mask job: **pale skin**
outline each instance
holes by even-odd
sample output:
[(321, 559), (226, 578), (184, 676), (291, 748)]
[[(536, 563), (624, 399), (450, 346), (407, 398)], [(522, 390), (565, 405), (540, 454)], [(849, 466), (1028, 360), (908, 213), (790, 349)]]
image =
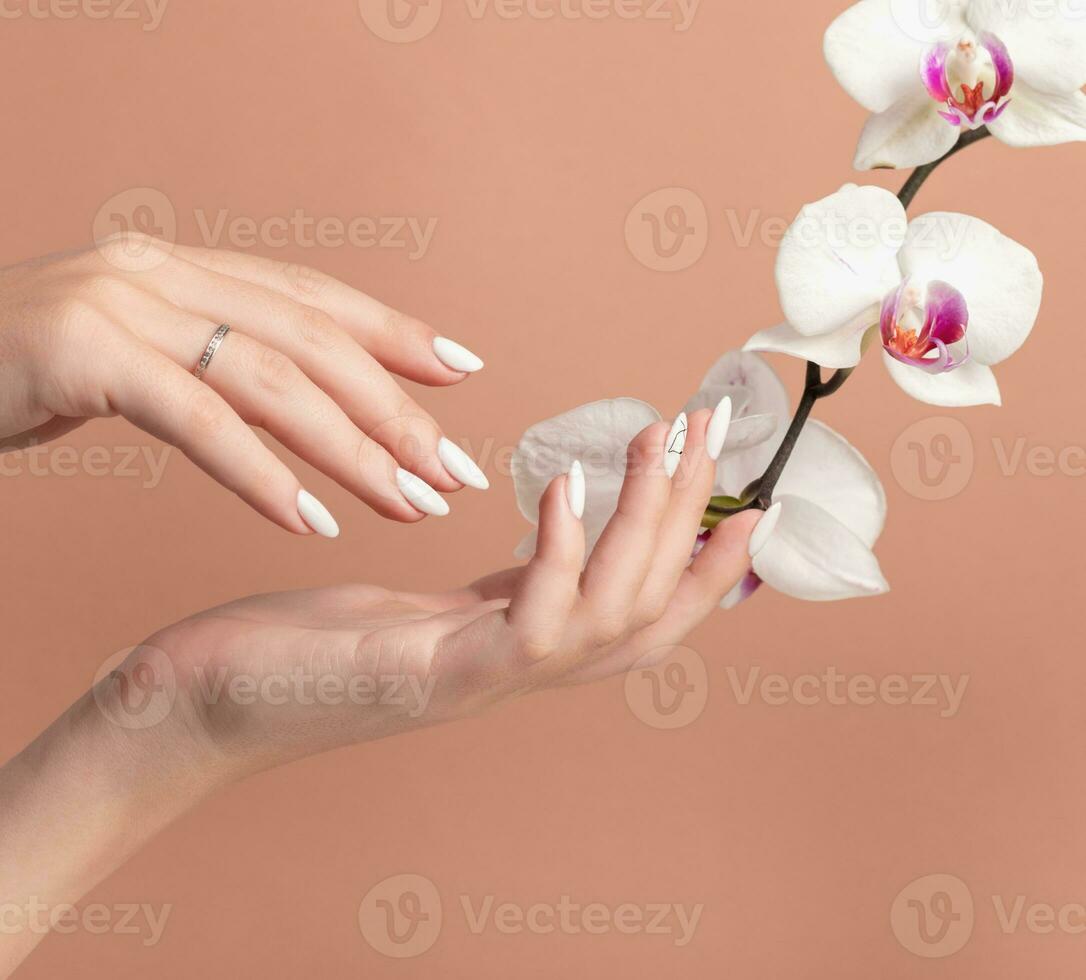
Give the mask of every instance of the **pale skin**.
[[(673, 480), (662, 466), (669, 426), (661, 422), (644, 430), (630, 445), (628, 470), (618, 510), (586, 563), (584, 529), (568, 503), (565, 476), (553, 480), (541, 501), (538, 552), (527, 566), (498, 573), (457, 591), (423, 596), (361, 585), (248, 598), (194, 616), (153, 635), (0, 772), (0, 905), (57, 909), (76, 902), (163, 828), (210, 794), (246, 776), (315, 753), (467, 717), (530, 692), (594, 681), (659, 661), (712, 613), (749, 567), (748, 541), (759, 515), (747, 512), (726, 521), (692, 562), (690, 558), (716, 471), (704, 445), (709, 412), (691, 414), (686, 449)], [(250, 692), (268, 680), (295, 673), (333, 680), (326, 698), (264, 697), (208, 696), (215, 679), (247, 678)], [(116, 724), (131, 683), (165, 692), (169, 711), (144, 728)], [(0, 928), (0, 977), (9, 976), (43, 937), (40, 930)], [(362, 682), (363, 691), (378, 690), (392, 677), (408, 701), (361, 704), (342, 696), (345, 684)]]
[[(434, 353), (435, 330), (318, 271), (240, 253), (165, 243), (141, 235), (125, 235), (77, 253), (48, 257), (0, 270), (0, 452), (49, 442), (92, 418), (120, 416), (184, 452), (195, 463), (265, 517), (294, 534), (313, 533), (298, 511), (299, 481), (284, 462), (256, 437), (249, 425), (265, 429), (284, 446), (345, 487), (383, 517), (409, 524), (425, 518), (398, 490), (395, 471), (400, 466), (443, 494), (463, 488), (437, 456), (442, 427), (399, 386), (393, 374), (428, 386), (455, 386), (469, 375), (449, 367)], [(216, 328), (226, 322), (232, 327), (201, 382), (192, 374)]]

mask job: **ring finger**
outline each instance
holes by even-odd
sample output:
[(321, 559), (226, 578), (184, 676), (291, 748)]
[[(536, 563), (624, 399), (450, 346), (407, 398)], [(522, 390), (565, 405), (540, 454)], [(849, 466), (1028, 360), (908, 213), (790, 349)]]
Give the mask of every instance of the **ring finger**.
[[(286, 356), (239, 331), (230, 331), (202, 377), (245, 421), (266, 430), (287, 448), (328, 475), (386, 517), (403, 522), (415, 522), (428, 513), (442, 516), (448, 512), (448, 504), (434, 491), (415, 476), (404, 491), (405, 477), (390, 454), (358, 429), (334, 401), (318, 387)], [(217, 326), (214, 322), (183, 312), (151, 296), (126, 326), (156, 349), (184, 367), (196, 363)]]

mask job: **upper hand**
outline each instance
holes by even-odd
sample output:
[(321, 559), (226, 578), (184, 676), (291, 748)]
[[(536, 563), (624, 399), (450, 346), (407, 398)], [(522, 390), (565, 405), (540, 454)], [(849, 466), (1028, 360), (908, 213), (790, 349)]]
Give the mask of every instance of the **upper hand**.
[[(39, 260), (0, 271), (0, 452), (51, 440), (90, 418), (119, 414), (175, 447), (266, 517), (294, 533), (334, 532), (285, 464), (248, 427), (257, 425), (386, 517), (409, 523), (448, 509), (436, 491), (452, 492), (469, 482), (484, 488), (487, 480), (464, 453), (443, 437), (439, 424), (401, 389), (389, 372), (431, 386), (458, 384), (483, 363), (427, 326), (319, 272), (239, 253), (174, 245), (130, 234), (77, 254)], [(192, 374), (217, 327), (225, 322), (233, 326), (200, 382)]]

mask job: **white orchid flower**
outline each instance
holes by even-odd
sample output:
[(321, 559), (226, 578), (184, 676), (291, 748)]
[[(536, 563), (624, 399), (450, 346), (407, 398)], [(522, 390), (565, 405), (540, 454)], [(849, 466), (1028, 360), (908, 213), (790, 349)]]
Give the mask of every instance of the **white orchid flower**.
[[(823, 601), (881, 594), (889, 590), (872, 550), (886, 519), (886, 498), (877, 476), (859, 453), (842, 437), (819, 422), (808, 423), (774, 492), (773, 529), (753, 560), (752, 572), (724, 603), (729, 606), (747, 596), (763, 581), (779, 591), (803, 600)], [(519, 508), (528, 520), (538, 524), (540, 498), (551, 480), (581, 460), (586, 474), (586, 499), (583, 519), (590, 552), (616, 508), (625, 471), (627, 445), (641, 430), (663, 418), (652, 406), (636, 399), (622, 398), (591, 403), (534, 426), (525, 433), (512, 459), (512, 471)], [(757, 355), (733, 351), (717, 361), (683, 411), (715, 408), (726, 396), (732, 399), (732, 421), (717, 471), (714, 495), (736, 497), (763, 474), (781, 443), (789, 423), (789, 400), (783, 385), (768, 364)], [(535, 550), (534, 532), (517, 549), (518, 557), (528, 558)]]
[(834, 75), (850, 96), (874, 114), (864, 128), (854, 161), (857, 169), (916, 167), (939, 159), (951, 149), (963, 132), (985, 126), (1004, 143), (1021, 148), (1086, 140), (1086, 96), (1080, 91), (1086, 83), (1086, 6), (1074, 0), (861, 0), (838, 18), (825, 33), (824, 53)]
[(862, 357), (865, 335), (878, 326), (884, 350), (884, 360), (894, 381), (911, 396), (929, 404), (953, 407), (1001, 403), (999, 388), (991, 368), (1016, 352), (1033, 329), (1040, 307), (1044, 281), (1033, 253), (977, 218), (944, 212), (926, 214), (909, 223), (899, 199), (881, 188), (846, 185), (840, 192), (805, 207), (782, 241), (776, 267), (777, 283), (786, 323), (754, 335), (746, 350), (790, 354), (830, 368), (854, 368)]

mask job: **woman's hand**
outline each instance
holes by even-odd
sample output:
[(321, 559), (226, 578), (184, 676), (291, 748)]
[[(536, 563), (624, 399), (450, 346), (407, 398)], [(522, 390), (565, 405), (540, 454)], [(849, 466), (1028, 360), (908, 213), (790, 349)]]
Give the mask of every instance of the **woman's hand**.
[[(630, 446), (628, 470), (619, 509), (585, 565), (583, 528), (571, 504), (571, 476), (556, 478), (542, 500), (537, 554), (526, 567), (503, 572), (458, 592), (432, 595), (397, 593), (374, 587), (352, 586), (244, 599), (193, 617), (150, 638), (97, 694), (118, 717), (152, 691), (174, 698), (181, 731), (201, 733), (196, 748), (233, 777), (343, 744), (364, 741), (454, 719), (530, 691), (600, 679), (624, 671), (654, 653), (660, 660), (714, 609), (749, 567), (747, 541), (757, 515), (743, 514), (727, 522), (691, 563), (691, 556), (712, 484), (714, 466), (703, 445), (709, 412), (691, 416), (685, 453), (673, 480), (663, 466), (668, 425), (648, 427)], [(164, 705), (147, 698), (148, 717), (157, 720)]]
[[(257, 425), (385, 516), (406, 523), (449, 512), (439, 493), (488, 484), (479, 468), (401, 388), (388, 372), (431, 386), (455, 385), (483, 365), (477, 357), (428, 327), (331, 278), (311, 270), (238, 253), (166, 244), (144, 236), (118, 236), (82, 253), (39, 260), (0, 271), (0, 452), (46, 442), (92, 418), (119, 415), (180, 449), (209, 474), (271, 520), (294, 533), (337, 534), (335, 521), (248, 427)], [(219, 325), (232, 325), (201, 381), (193, 373)]]
[[(153, 635), (20, 755), (0, 769), (0, 899), (12, 909), (61, 910), (78, 899), (158, 832), (210, 792), (254, 772), (344, 744), (366, 741), (463, 717), (530, 691), (592, 681), (662, 658), (713, 610), (749, 568), (749, 538), (758, 515), (743, 513), (723, 523), (697, 557), (690, 561), (716, 467), (704, 448), (708, 411), (691, 415), (685, 451), (673, 480), (663, 468), (668, 426), (652, 425), (633, 442), (619, 508), (586, 564), (576, 475), (557, 478), (542, 500), (537, 554), (526, 567), (503, 572), (459, 591), (435, 595), (396, 593), (373, 587), (351, 586), (244, 599), (193, 617)], [(0, 978), (8, 975), (42, 937), (30, 927), (0, 935)]]

